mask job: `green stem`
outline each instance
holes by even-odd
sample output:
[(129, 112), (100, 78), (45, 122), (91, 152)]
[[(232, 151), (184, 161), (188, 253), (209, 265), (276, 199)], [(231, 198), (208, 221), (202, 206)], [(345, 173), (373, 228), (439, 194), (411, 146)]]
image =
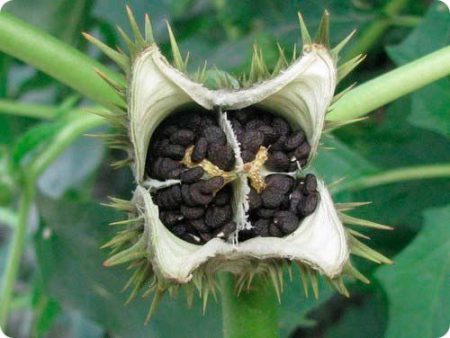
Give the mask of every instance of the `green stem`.
[(221, 274), (222, 292), (222, 310), (224, 338), (245, 338), (249, 337), (256, 338), (272, 338), (279, 337), (278, 327), (277, 312), (278, 302), (273, 287), (268, 281), (259, 276), (256, 276), (249, 291), (242, 291), (238, 297), (235, 293), (234, 278), (231, 274)]
[(386, 171), (382, 173), (365, 176), (339, 184), (333, 189), (333, 193), (335, 193), (347, 190), (353, 191), (360, 190), (382, 185), (407, 181), (422, 179), (429, 179), (446, 177), (450, 177), (450, 164), (435, 164), (433, 165), (428, 165), (411, 167), (401, 168)]
[(5, 269), (0, 297), (0, 328), (5, 326), (15, 283), (18, 273), (20, 265), (20, 261), (24, 250), (27, 230), (27, 223), (30, 209), (35, 193), (34, 182), (29, 182), (27, 181), (24, 186), (23, 189), (19, 204), (19, 209), (18, 222), (14, 232), (13, 231), (13, 236), (10, 246)]
[(414, 91), (430, 83), (446, 76), (450, 74), (450, 46), (448, 46), (389, 72), (363, 84), (353, 89), (336, 102), (331, 111), (327, 116), (327, 120), (334, 121), (348, 120), (362, 116), (382, 106)]
[(9, 209), (8, 208), (0, 207), (0, 224), (3, 224), (8, 226), (12, 228), (15, 228), (18, 221), (18, 217), (16, 213)]
[(112, 72), (101, 64), (90, 58), (69, 45), (5, 12), (0, 12), (0, 51), (17, 58), (33, 66), (76, 90), (85, 96), (103, 105), (120, 104), (121, 100), (113, 89), (95, 73), (95, 69), (98, 69), (116, 80), (121, 81), (118, 75)]
[(374, 20), (367, 28), (363, 29), (356, 41), (347, 52), (344, 59), (348, 60), (360, 54), (366, 53), (374, 47), (380, 40), (389, 28), (390, 26), (394, 24), (392, 18), (398, 15), (402, 10), (406, 8), (410, 0), (388, 0), (386, 6), (382, 9), (380, 17)]
[(0, 99), (0, 113), (10, 114), (11, 115), (28, 117), (42, 119), (51, 119), (55, 117), (60, 109), (54, 106), (37, 104), (29, 104), (19, 103), (15, 101), (3, 99)]
[(28, 175), (33, 179), (37, 179), (45, 170), (66, 148), (70, 146), (73, 141), (82, 134), (92, 129), (100, 126), (106, 123), (105, 119), (94, 114), (76, 111), (76, 112), (72, 113), (64, 127), (60, 129), (57, 135), (53, 139), (51, 143), (33, 162), (28, 169)]

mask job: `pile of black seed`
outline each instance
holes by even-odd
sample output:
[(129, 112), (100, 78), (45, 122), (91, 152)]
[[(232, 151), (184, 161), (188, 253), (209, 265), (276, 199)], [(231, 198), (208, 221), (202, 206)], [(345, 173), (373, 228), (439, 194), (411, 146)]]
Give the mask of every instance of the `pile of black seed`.
[(200, 112), (184, 112), (175, 115), (163, 122), (156, 130), (151, 140), (147, 158), (147, 174), (157, 180), (180, 179), (181, 183), (156, 191), (153, 195), (153, 200), (159, 208), (160, 218), (163, 223), (173, 234), (191, 243), (202, 244), (214, 237), (226, 239), (235, 231), (236, 225), (232, 220), (233, 214), (231, 203), (232, 192), (229, 186), (225, 185), (222, 177), (216, 177), (205, 179), (205, 171), (199, 166), (189, 169), (180, 162), (183, 158), (188, 147), (194, 146), (191, 159), (195, 163), (201, 162), (205, 158), (222, 169), (228, 171), (233, 169), (235, 162), (234, 152), (227, 142), (225, 134), (218, 126), (212, 114)]
[(239, 110), (229, 114), (230, 121), (237, 138), (241, 145), (241, 155), (244, 163), (254, 160), (256, 154), (261, 145), (269, 148), (268, 159), (265, 164), (268, 169), (273, 171), (286, 172), (296, 171), (298, 168), (297, 162), (302, 168), (306, 163), (311, 149), (305, 134), (302, 130), (293, 131), (287, 122), (283, 118), (275, 117), (270, 114), (256, 110), (251, 111), (245, 110)]
[[(188, 148), (194, 146), (191, 158), (194, 165), (206, 159), (225, 171), (233, 171), (235, 164), (234, 150), (227, 142), (225, 134), (216, 122), (217, 118), (212, 114), (198, 111), (177, 113), (165, 121), (158, 127), (152, 137), (148, 151), (146, 171), (149, 177), (159, 180), (178, 179), (182, 182), (154, 192), (153, 199), (159, 210), (161, 222), (176, 236), (191, 243), (203, 244), (215, 237), (227, 240), (236, 229), (236, 224), (233, 220), (232, 198), (233, 194), (230, 183), (226, 185), (222, 177), (209, 177), (201, 166), (188, 168), (181, 162)], [(268, 148), (268, 158), (265, 165), (268, 170), (284, 173), (268, 175), (265, 179), (266, 187), (259, 194), (252, 186), (249, 198), (249, 220), (254, 228), (239, 232), (239, 240), (243, 241), (255, 237), (283, 237), (295, 231), (303, 218), (313, 213), (318, 203), (317, 181), (314, 175), (309, 174), (302, 178), (296, 178), (285, 173), (292, 172), (305, 165), (310, 151), (310, 147), (302, 130), (293, 131), (285, 120), (267, 113), (254, 110), (241, 110), (228, 113), (231, 123), (241, 148), (241, 153), (244, 163), (253, 161), (261, 145)]]
[(240, 233), (239, 240), (245, 240), (256, 236), (267, 237), (283, 237), (292, 233), (297, 229), (302, 219), (313, 213), (317, 205), (319, 198), (317, 190), (317, 181), (314, 175), (308, 174), (303, 178), (295, 179), (290, 176), (282, 174), (274, 174), (265, 177), (266, 187), (260, 195), (252, 187), (249, 196), (249, 219), (253, 228)]

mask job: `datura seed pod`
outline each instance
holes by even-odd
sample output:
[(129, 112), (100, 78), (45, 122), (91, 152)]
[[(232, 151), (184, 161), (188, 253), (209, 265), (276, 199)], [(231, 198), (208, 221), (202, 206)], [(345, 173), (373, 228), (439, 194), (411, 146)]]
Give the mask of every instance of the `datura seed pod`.
[(117, 127), (118, 132), (109, 138), (110, 145), (126, 150), (129, 157), (116, 165), (130, 164), (137, 182), (132, 201), (112, 199), (112, 206), (127, 213), (127, 219), (114, 223), (124, 228), (104, 247), (112, 248), (112, 256), (105, 262), (105, 266), (127, 263), (135, 270), (126, 286), (132, 288), (130, 300), (143, 288), (145, 294), (155, 293), (150, 315), (165, 292), (173, 294), (183, 286), (190, 302), (196, 289), (206, 304), (209, 292), (216, 292), (216, 272), (227, 271), (235, 274), (237, 291), (249, 286), (255, 274), (264, 274), (273, 282), (276, 292), (280, 293), (283, 267), (293, 262), (300, 267), (306, 291), (309, 283), (317, 294), (317, 275), (323, 275), (342, 294), (349, 295), (342, 280), (345, 275), (369, 282), (350, 262), (350, 253), (380, 263), (390, 263), (389, 259), (366, 246), (358, 238), (364, 236), (342, 223), (384, 229), (388, 227), (343, 214), (362, 203), (334, 204), (325, 183), (307, 169), (319, 147), (319, 142), (324, 129), (337, 126), (325, 124), (325, 116), (331, 104), (342, 95), (334, 95), (336, 84), (362, 60), (361, 55), (339, 66), (339, 53), (352, 34), (331, 50), (328, 43), (329, 15), (324, 12), (316, 39), (312, 40), (301, 16), (299, 16), (303, 47), (299, 56), (288, 58), (280, 47), (279, 59), (273, 70), (269, 72), (259, 48), (255, 47), (250, 72), (238, 80), (223, 72), (217, 72), (218, 88), (212, 89), (204, 85), (207, 75), (206, 67), (191, 76), (186, 73), (188, 58), (182, 58), (171, 28), (168, 24), (173, 60), (170, 64), (154, 42), (149, 16), (145, 16), (145, 35), (141, 34), (132, 12), (127, 9), (134, 38), (129, 38), (119, 27), (119, 31), (130, 52), (113, 50), (91, 36), (85, 36), (122, 68), (127, 78), (122, 84), (99, 73), (122, 97), (123, 105), (103, 114)]

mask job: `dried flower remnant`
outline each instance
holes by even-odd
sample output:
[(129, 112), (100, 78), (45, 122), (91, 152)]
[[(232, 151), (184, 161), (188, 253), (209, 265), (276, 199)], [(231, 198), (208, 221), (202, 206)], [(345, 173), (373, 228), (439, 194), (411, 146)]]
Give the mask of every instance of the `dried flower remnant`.
[(128, 213), (128, 219), (119, 223), (126, 227), (104, 246), (113, 248), (113, 255), (105, 263), (106, 267), (128, 262), (135, 270), (128, 285), (133, 287), (131, 298), (142, 288), (148, 288), (144, 294), (155, 293), (150, 316), (164, 292), (173, 293), (183, 285), (190, 300), (196, 287), (206, 303), (209, 292), (216, 292), (215, 273), (228, 270), (237, 276), (238, 290), (250, 285), (255, 273), (269, 274), (278, 293), (283, 264), (294, 261), (309, 278), (304, 280), (315, 288), (318, 274), (322, 275), (343, 294), (349, 294), (343, 283), (344, 275), (368, 281), (350, 262), (349, 255), (354, 254), (382, 264), (390, 261), (358, 240), (360, 234), (342, 223), (385, 229), (389, 227), (351, 217), (342, 213), (359, 204), (346, 203), (344, 211), (334, 204), (324, 182), (307, 169), (318, 149), (321, 135), (326, 126), (325, 116), (331, 103), (341, 96), (333, 97), (337, 83), (362, 60), (361, 56), (338, 66), (339, 53), (351, 36), (331, 50), (328, 45), (328, 12), (323, 16), (317, 37), (313, 42), (300, 15), (303, 49), (299, 58), (295, 53), (291, 62), (281, 49), (279, 60), (271, 73), (265, 65), (260, 48), (255, 47), (250, 73), (235, 81), (229, 76), (218, 75), (220, 89), (211, 90), (205, 86), (206, 70), (201, 68), (194, 77), (186, 74), (187, 59), (182, 57), (170, 26), (169, 32), (173, 56), (171, 65), (161, 53), (153, 39), (151, 24), (148, 15), (145, 21), (145, 35), (141, 35), (133, 14), (128, 10), (134, 41), (119, 30), (129, 48), (129, 55), (113, 50), (88, 35), (90, 40), (123, 68), (129, 80), (125, 86), (104, 77), (123, 97), (126, 108), (103, 114), (119, 127), (126, 126), (122, 135), (115, 134), (112, 143), (122, 142), (130, 157), (119, 164), (131, 163), (137, 184), (133, 199), (129, 201), (113, 199), (112, 206)]

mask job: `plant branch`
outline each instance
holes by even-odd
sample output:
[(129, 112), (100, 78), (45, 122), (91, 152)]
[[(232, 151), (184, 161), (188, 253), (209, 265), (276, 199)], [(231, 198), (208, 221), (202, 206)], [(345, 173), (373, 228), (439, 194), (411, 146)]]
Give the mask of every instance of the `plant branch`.
[(34, 182), (27, 182), (24, 185), (19, 203), (18, 223), (14, 230), (12, 240), (9, 249), (0, 296), (0, 327), (4, 327), (6, 322), (15, 283), (18, 273), (20, 265), (20, 262), (24, 249), (26, 237), (29, 212), (35, 193)]
[(370, 25), (363, 29), (358, 38), (345, 55), (345, 60), (348, 60), (360, 54), (365, 54), (375, 46), (376, 46), (387, 30), (395, 23), (392, 18), (397, 16), (402, 10), (406, 8), (410, 0), (388, 0), (386, 6), (381, 11), (380, 16), (374, 20)]
[(432, 164), (434, 165), (429, 165), (410, 167), (393, 169), (380, 173), (361, 177), (339, 184), (333, 189), (333, 193), (349, 190), (351, 191), (355, 191), (369, 188), (382, 185), (414, 180), (439, 178), (446, 177), (450, 177), (450, 164)]
[(15, 101), (3, 99), (0, 99), (0, 113), (3, 113), (17, 116), (21, 116), (40, 119), (51, 119), (55, 117), (60, 109), (58, 107), (54, 106), (38, 104), (29, 104), (19, 103)]
[(267, 280), (260, 276), (255, 276), (250, 290), (241, 292), (238, 297), (235, 292), (234, 277), (229, 273), (225, 273), (220, 276), (221, 280), (222, 300), (222, 311), (224, 338), (245, 338), (249, 337), (256, 338), (274, 338), (279, 337), (278, 327), (277, 312), (278, 302), (273, 287)]
[(63, 83), (71, 87), (85, 96), (103, 105), (110, 106), (113, 104), (120, 104), (121, 100), (113, 89), (96, 74), (95, 69), (98, 69), (118, 81), (122, 81), (118, 75), (94, 60), (67, 44), (44, 32), (24, 22), (10, 14), (3, 11), (0, 14), (0, 51), (17, 58), (33, 66)]
[(448, 46), (425, 56), (378, 77), (355, 88), (345, 95), (332, 106), (332, 110), (327, 116), (327, 120), (334, 121), (350, 120), (364, 115), (382, 106), (414, 91), (426, 85), (450, 74), (450, 46)]

